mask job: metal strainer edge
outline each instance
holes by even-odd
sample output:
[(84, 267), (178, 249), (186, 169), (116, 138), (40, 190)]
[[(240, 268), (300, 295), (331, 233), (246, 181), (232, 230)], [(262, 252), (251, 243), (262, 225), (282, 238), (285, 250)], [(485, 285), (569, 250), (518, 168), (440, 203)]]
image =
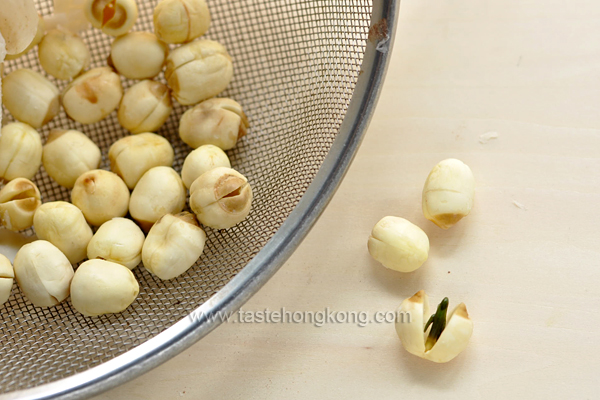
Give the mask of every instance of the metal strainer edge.
[[(135, 348), (103, 364), (67, 378), (33, 388), (0, 395), (0, 400), (23, 399), (80, 399), (99, 394), (135, 378), (165, 362), (189, 347), (216, 328), (221, 322), (216, 318), (211, 320), (210, 315), (237, 310), (267, 282), (291, 255), (311, 229), (333, 196), (348, 169), (365, 134), (382, 88), (392, 49), (398, 18), (400, 0), (375, 0), (372, 11), (371, 26), (379, 24), (387, 25), (387, 35), (369, 41), (362, 64), (362, 72), (358, 79), (348, 110), (330, 151), (317, 174), (299, 203), (269, 242), (238, 274), (217, 293), (187, 316), (163, 332)], [(203, 316), (192, 319), (191, 314)]]

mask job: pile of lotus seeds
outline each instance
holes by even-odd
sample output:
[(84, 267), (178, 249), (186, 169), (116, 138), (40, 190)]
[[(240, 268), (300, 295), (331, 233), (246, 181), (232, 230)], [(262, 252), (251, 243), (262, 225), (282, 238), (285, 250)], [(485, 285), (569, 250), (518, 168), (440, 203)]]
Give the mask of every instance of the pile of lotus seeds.
[[(24, 52), (10, 57), (14, 59), (38, 46), (39, 63), (48, 75), (70, 82), (62, 92), (42, 74), (29, 69), (18, 69), (3, 77), (4, 105), (17, 121), (2, 127), (0, 138), (0, 180), (7, 182), (0, 191), (0, 224), (13, 232), (34, 227), (38, 239), (21, 247), (14, 260), (14, 268), (6, 257), (0, 255), (0, 305), (8, 300), (15, 277), (21, 292), (37, 307), (52, 307), (71, 297), (71, 305), (86, 317), (122, 312), (137, 298), (139, 286), (131, 270), (142, 262), (145, 268), (160, 279), (169, 280), (181, 275), (194, 265), (203, 252), (206, 236), (199, 224), (216, 229), (227, 229), (243, 221), (251, 211), (252, 191), (246, 178), (233, 169), (224, 150), (232, 149), (248, 129), (248, 121), (239, 103), (231, 99), (215, 97), (227, 87), (233, 76), (232, 61), (224, 46), (215, 41), (199, 39), (210, 27), (210, 13), (205, 0), (160, 0), (154, 11), (154, 32), (129, 32), (139, 15), (135, 0), (86, 0), (83, 12), (92, 26), (114, 37), (107, 66), (89, 70), (90, 52), (78, 33), (61, 26), (47, 30), (41, 16), (36, 37)], [(100, 170), (101, 150), (85, 133), (74, 130), (52, 130), (43, 146), (38, 130), (59, 114), (61, 105), (70, 118), (83, 124), (97, 123), (118, 109), (118, 122), (132, 134), (115, 142), (108, 150), (111, 171)], [(181, 176), (173, 169), (174, 151), (168, 140), (154, 133), (166, 122), (172, 111), (171, 96), (182, 105), (192, 106), (181, 118), (179, 132), (181, 139), (193, 149), (185, 159)], [(60, 201), (42, 203), (39, 190), (32, 181), (42, 164), (52, 180), (71, 190), (71, 203)], [(140, 81), (124, 92), (119, 75)], [(164, 68), (167, 85), (153, 80)], [(184, 211), (188, 189), (191, 213)], [(169, 52), (169, 44), (181, 45)], [(72, 266), (88, 258), (76, 270)], [(90, 225), (98, 228), (94, 234)]]

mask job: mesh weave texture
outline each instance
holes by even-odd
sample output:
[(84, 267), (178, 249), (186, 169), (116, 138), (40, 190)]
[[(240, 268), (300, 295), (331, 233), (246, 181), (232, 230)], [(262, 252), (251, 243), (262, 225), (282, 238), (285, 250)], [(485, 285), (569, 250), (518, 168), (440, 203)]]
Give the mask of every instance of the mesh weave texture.
[[(208, 0), (212, 16), (211, 28), (205, 37), (223, 43), (234, 60), (234, 79), (222, 96), (232, 97), (242, 104), (251, 124), (248, 135), (229, 154), (234, 168), (247, 176), (253, 188), (254, 200), (251, 214), (245, 221), (232, 229), (221, 231), (208, 229), (205, 250), (197, 265), (178, 278), (167, 282), (157, 279), (140, 266), (133, 271), (140, 284), (140, 295), (130, 308), (121, 314), (89, 318), (74, 311), (68, 301), (56, 307), (45, 309), (34, 307), (20, 293), (15, 283), (10, 300), (0, 308), (0, 342), (2, 349), (0, 368), (0, 394), (58, 380), (106, 362), (155, 336), (186, 316), (219, 290), (255, 256), (278, 229), (302, 197), (329, 151), (345, 115), (360, 71), (367, 40), (372, 7), (370, 0), (331, 0), (319, 1), (297, 0)], [(128, 134), (118, 123), (115, 112), (98, 124), (82, 125), (71, 120), (63, 112), (40, 131), (44, 141), (51, 129), (77, 129), (87, 134), (104, 152), (101, 168), (109, 169), (107, 154), (110, 144)], [(191, 149), (178, 138), (177, 131), (179, 118), (186, 109), (174, 103), (174, 110), (169, 120), (159, 132), (171, 142), (175, 151), (174, 169), (180, 172), (183, 161)], [(92, 54), (91, 68), (106, 65), (112, 38), (96, 30), (90, 30), (82, 35)], [(42, 167), (35, 178), (45, 202), (61, 200), (69, 201), (69, 191), (51, 180)], [(56, 80), (44, 73), (37, 64), (37, 48), (24, 57), (5, 63), (5, 74), (17, 68), (31, 68), (45, 74), (62, 90), (68, 82)], [(152, 11), (157, 1), (138, 1), (140, 16), (133, 31), (152, 31)], [(52, 0), (37, 1), (41, 15), (52, 14)], [(136, 82), (123, 79), (124, 89)], [(4, 108), (5, 123), (13, 119)], [(162, 74), (156, 79), (164, 82)]]

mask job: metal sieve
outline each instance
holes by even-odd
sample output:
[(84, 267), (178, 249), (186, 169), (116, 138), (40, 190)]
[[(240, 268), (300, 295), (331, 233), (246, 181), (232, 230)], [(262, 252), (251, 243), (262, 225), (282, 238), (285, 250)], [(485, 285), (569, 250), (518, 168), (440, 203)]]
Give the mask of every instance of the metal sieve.
[[(56, 307), (45, 309), (34, 307), (22, 296), (15, 284), (10, 300), (0, 310), (0, 341), (2, 348), (0, 373), (0, 399), (27, 398), (82, 398), (101, 392), (142, 374), (185, 349), (215, 328), (220, 321), (209, 319), (212, 313), (237, 309), (264, 284), (293, 252), (327, 204), (347, 169), (364, 133), (382, 85), (396, 25), (398, 2), (383, 0), (209, 0), (212, 22), (207, 38), (217, 40), (226, 46), (234, 61), (235, 77), (223, 96), (231, 97), (242, 104), (251, 124), (249, 132), (229, 154), (233, 166), (246, 176), (252, 184), (255, 198), (251, 214), (244, 222), (229, 230), (207, 230), (207, 242), (204, 253), (196, 265), (177, 279), (165, 283), (138, 266), (134, 272), (140, 284), (139, 298), (122, 314), (88, 318), (74, 311), (68, 301)], [(54, 128), (76, 129), (85, 133), (99, 145), (103, 152), (102, 168), (108, 169), (107, 152), (111, 143), (129, 134), (119, 126), (115, 113), (97, 124), (81, 125), (69, 119), (63, 112), (40, 131), (43, 138)], [(176, 105), (170, 119), (158, 133), (169, 139), (175, 150), (175, 170), (180, 171), (184, 159), (190, 150), (177, 136), (178, 120), (186, 108)], [(90, 30), (82, 35), (92, 54), (92, 67), (105, 65), (112, 39), (96, 30)], [(45, 201), (69, 200), (69, 191), (53, 182), (42, 168), (35, 178)], [(152, 31), (152, 11), (157, 1), (139, 1), (140, 17), (133, 30)], [(41, 72), (33, 50), (27, 56), (5, 64), (6, 73), (17, 68), (31, 68)], [(38, 9), (42, 15), (52, 14), (52, 0), (38, 0)], [(67, 83), (50, 78), (61, 90)], [(135, 83), (124, 79), (125, 89)], [(12, 118), (5, 112), (7, 123)]]

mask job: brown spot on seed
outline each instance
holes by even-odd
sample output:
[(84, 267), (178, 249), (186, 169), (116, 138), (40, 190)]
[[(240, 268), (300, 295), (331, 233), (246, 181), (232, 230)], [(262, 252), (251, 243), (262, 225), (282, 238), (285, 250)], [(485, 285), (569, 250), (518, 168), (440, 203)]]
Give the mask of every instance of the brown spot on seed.
[(241, 122), (238, 133), (238, 140), (247, 135), (247, 130), (249, 126), (249, 121), (246, 114), (242, 111), (240, 116), (241, 118)]
[(464, 303), (460, 303), (456, 308), (454, 311), (453, 315), (456, 315), (466, 319), (469, 319), (469, 316), (467, 311), (466, 306)]
[(21, 180), (15, 185), (14, 189), (17, 193), (13, 196), (12, 196), (11, 200), (22, 200), (31, 198), (35, 198), (37, 195), (37, 191), (35, 187), (31, 182), (25, 180)]
[(226, 196), (222, 198), (219, 202), (220, 207), (224, 210), (229, 213), (236, 213), (240, 212), (244, 210), (248, 204), (250, 200), (251, 192), (250, 186), (246, 183), (244, 186), (238, 189)]
[(159, 82), (153, 81), (149, 81), (149, 90), (153, 96), (160, 100), (164, 97), (168, 90), (165, 85), (164, 85)]
[(17, 200), (16, 205), (22, 210), (28, 212), (34, 211), (41, 205), (41, 201), (39, 199), (32, 197), (29, 198)]
[(215, 184), (214, 188), (215, 198), (217, 201), (229, 195), (239, 189), (246, 184), (245, 180), (235, 175), (225, 174), (219, 178)]
[(438, 226), (443, 229), (447, 229), (452, 226), (454, 225), (463, 218), (463, 215), (457, 214), (439, 214), (441, 215), (436, 215), (433, 222)]
[(422, 303), (425, 295), (425, 291), (423, 290), (421, 290), (418, 292), (409, 299), (409, 301), (416, 303)]
[(189, 212), (182, 212), (180, 213), (175, 215), (175, 217), (180, 219), (186, 222), (196, 226), (199, 226), (199, 224), (194, 214), (193, 214)]
[(40, 200), (40, 194), (35, 184), (27, 179), (23, 178), (16, 178), (8, 183), (0, 192), (0, 202), (4, 203), (13, 202), (17, 202), (22, 200), (33, 199)]
[(238, 140), (242, 138), (247, 135), (247, 129), (245, 125), (244, 124), (240, 124), (239, 130), (238, 133)]
[(95, 105), (98, 101), (98, 97), (95, 91), (95, 88), (90, 79), (81, 83), (75, 87), (76, 92), (85, 100)]
[(96, 187), (95, 176), (88, 176), (90, 177), (86, 177), (83, 181), (83, 185), (85, 189), (85, 191), (89, 194), (93, 194), (95, 191)]

